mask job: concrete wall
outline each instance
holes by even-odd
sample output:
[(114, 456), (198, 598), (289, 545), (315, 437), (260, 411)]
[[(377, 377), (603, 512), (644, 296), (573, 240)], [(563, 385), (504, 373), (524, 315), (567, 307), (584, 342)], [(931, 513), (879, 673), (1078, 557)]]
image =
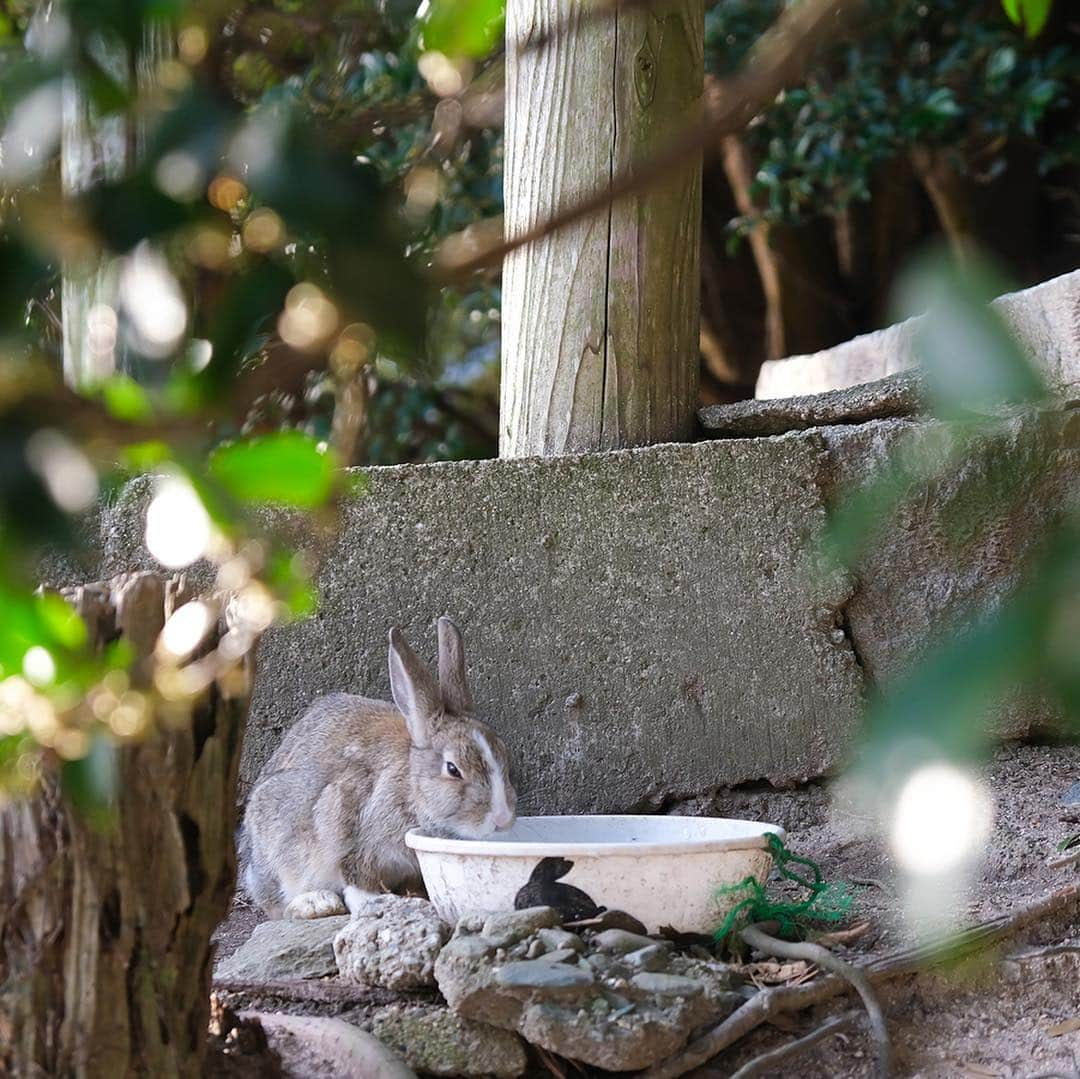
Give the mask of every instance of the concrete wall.
[[(1001, 514), (997, 498), (971, 505), (970, 488), (982, 464), (962, 468), (911, 505), (880, 539), (852, 580), (822, 573), (814, 549), (829, 503), (888, 459), (917, 421), (894, 417), (757, 438), (729, 439), (574, 458), (476, 462), (370, 470), (371, 491), (346, 505), (343, 530), (324, 553), (319, 614), (305, 622), (273, 629), (263, 642), (243, 772), (245, 786), (313, 696), (336, 689), (386, 695), (386, 631), (399, 622), (422, 656), (434, 659), (434, 618), (447, 611), (463, 625), (478, 709), (504, 734), (513, 750), (524, 811), (632, 810), (716, 787), (760, 780), (789, 783), (835, 769), (851, 746), (868, 678), (887, 680), (935, 629), (968, 607), (987, 607), (1014, 581), (1024, 554), (1076, 484), (1080, 419), (1069, 411), (1013, 417), (1002, 422), (1039, 477), (1017, 513)], [(153, 565), (141, 539), (146, 482), (129, 487), (100, 520), (100, 564), (78, 570), (53, 567), (53, 578)], [(1009, 717), (1010, 731), (1022, 732), (1050, 718), (1037, 704)], [(293, 538), (309, 546), (313, 538), (301, 528)], [(955, 521), (966, 521), (957, 544)]]
[[(919, 320), (913, 319), (857, 338), (821, 352), (766, 362), (761, 369), (755, 393), (760, 398), (787, 398), (846, 388), (885, 377), (918, 366), (912, 345)], [(1075, 271), (1022, 291), (1002, 296), (993, 302), (1031, 358), (1043, 370), (1050, 384), (1067, 392), (1080, 384), (1080, 271)]]

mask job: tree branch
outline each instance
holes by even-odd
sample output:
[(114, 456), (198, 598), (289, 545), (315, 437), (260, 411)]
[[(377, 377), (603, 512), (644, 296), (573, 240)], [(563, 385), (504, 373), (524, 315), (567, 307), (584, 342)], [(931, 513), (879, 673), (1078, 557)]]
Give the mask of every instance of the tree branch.
[(753, 947), (766, 954), (781, 958), (805, 960), (827, 970), (850, 983), (859, 995), (866, 1010), (871, 1031), (877, 1046), (877, 1073), (880, 1079), (887, 1079), (892, 1070), (890, 1040), (883, 1013), (865, 972), (840, 959), (822, 945), (809, 942), (787, 942), (771, 936), (757, 926), (749, 925), (741, 931), (742, 939)]
[(750, 1079), (774, 1070), (782, 1065), (789, 1066), (789, 1060), (811, 1046), (831, 1035), (853, 1025), (860, 1015), (857, 1011), (852, 1010), (830, 1019), (803, 1037), (757, 1056), (748, 1062), (731, 1075), (730, 1079)]
[(862, 4), (862, 0), (804, 0), (787, 9), (755, 44), (741, 70), (731, 78), (718, 82), (706, 102), (706, 120), (684, 128), (653, 156), (632, 166), (590, 195), (540, 225), (509, 238), (469, 258), (444, 262), (444, 275), (455, 279), (500, 262), (506, 255), (635, 192), (646, 189), (664, 178), (668, 172), (702, 151), (712, 157), (717, 151), (717, 141), (723, 136), (741, 131), (787, 87), (802, 77), (810, 58), (821, 43), (833, 37), (838, 27)]
[[(1076, 882), (1013, 912), (995, 917), (940, 941), (895, 952), (859, 967), (872, 984), (915, 972), (920, 969), (952, 961), (989, 947), (1052, 915), (1074, 914), (1080, 903), (1080, 882)], [(712, 1030), (692, 1042), (680, 1053), (641, 1073), (640, 1079), (674, 1079), (704, 1064), (775, 1015), (802, 1010), (837, 996), (850, 987), (846, 981), (834, 975), (800, 986), (765, 989), (758, 993)]]

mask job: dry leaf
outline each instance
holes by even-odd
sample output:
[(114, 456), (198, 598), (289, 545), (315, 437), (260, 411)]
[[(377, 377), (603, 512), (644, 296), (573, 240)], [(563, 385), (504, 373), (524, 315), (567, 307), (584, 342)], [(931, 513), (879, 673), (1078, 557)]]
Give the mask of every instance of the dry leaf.
[(1056, 1037), (1073, 1032), (1080, 1031), (1080, 1016), (1076, 1016), (1052, 1025), (1046, 1028), (1046, 1032), (1052, 1037)]
[(870, 930), (872, 924), (868, 921), (864, 921), (845, 929), (822, 933), (813, 938), (814, 942), (827, 946), (832, 946), (840, 944), (846, 944), (861, 938)]
[(746, 964), (741, 968), (750, 981), (759, 988), (772, 985), (799, 985), (809, 980), (817, 974), (817, 968), (803, 960), (784, 962), (767, 960)]

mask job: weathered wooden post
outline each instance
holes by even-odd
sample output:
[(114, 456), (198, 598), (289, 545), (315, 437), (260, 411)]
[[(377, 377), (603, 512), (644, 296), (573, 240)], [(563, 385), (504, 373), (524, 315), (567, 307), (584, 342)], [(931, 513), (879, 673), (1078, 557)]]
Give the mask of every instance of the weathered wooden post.
[[(503, 456), (552, 455), (687, 439), (693, 435), (698, 394), (701, 163), (695, 158), (657, 184), (509, 255), (504, 263), (500, 451)], [(507, 0), (505, 219), (507, 236), (520, 235), (637, 164), (684, 125), (700, 119), (703, 81), (703, 0), (664, 0), (601, 14), (586, 0)]]

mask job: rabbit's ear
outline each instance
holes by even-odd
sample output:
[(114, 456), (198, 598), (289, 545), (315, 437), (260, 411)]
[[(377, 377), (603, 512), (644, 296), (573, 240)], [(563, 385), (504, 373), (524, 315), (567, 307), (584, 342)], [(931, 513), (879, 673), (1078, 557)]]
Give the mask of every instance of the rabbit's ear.
[(397, 627), (393, 627), (389, 634), (389, 670), (392, 695), (395, 705), (405, 717), (412, 743), (418, 748), (426, 748), (430, 743), (433, 717), (441, 710), (442, 704), (438, 688), (429, 672), (412, 650)]
[(439, 688), (447, 710), (454, 715), (465, 716), (473, 714), (473, 703), (466, 679), (463, 638), (459, 629), (449, 617), (443, 616), (438, 619), (438, 656)]

